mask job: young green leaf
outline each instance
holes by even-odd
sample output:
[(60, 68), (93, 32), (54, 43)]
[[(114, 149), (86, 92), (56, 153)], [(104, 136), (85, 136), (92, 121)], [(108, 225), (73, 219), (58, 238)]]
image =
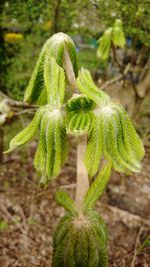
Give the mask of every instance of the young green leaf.
[(46, 137), (45, 135), (46, 141), (47, 156), (46, 159), (46, 173), (49, 178), (50, 179), (56, 178), (59, 173), (61, 168), (61, 157), (62, 153), (61, 148), (61, 141), (60, 136), (61, 130), (63, 126), (62, 118), (59, 112), (56, 109), (56, 111), (49, 113), (49, 119), (46, 128)]
[(85, 94), (85, 96), (86, 96), (92, 100), (99, 106), (99, 105), (103, 105), (109, 102), (110, 99), (109, 96), (99, 89), (94, 83), (91, 76), (89, 71), (85, 69), (82, 68), (80, 72), (79, 70), (79, 74), (77, 80), (77, 84), (79, 89), (81, 93)]
[(67, 132), (70, 134), (77, 135), (81, 135), (85, 133), (89, 133), (92, 126), (93, 116), (92, 112), (90, 111), (95, 107), (95, 103), (92, 100), (87, 97), (83, 95), (73, 95), (73, 96), (67, 103)]
[[(39, 98), (41, 98), (40, 95), (42, 94), (46, 95), (46, 93), (44, 81), (44, 70), (45, 56), (45, 51), (43, 48), (42, 50), (39, 57), (32, 75), (27, 88), (26, 89), (24, 97), (24, 101), (30, 103), (34, 103), (45, 104), (47, 104), (42, 102), (44, 101), (40, 101), (43, 103), (40, 103)], [(44, 90), (44, 94), (43, 92)], [(43, 97), (42, 98), (43, 100)]]
[(88, 265), (89, 253), (89, 241), (88, 230), (85, 228), (83, 228), (82, 231), (77, 231), (76, 239), (75, 252), (75, 262), (77, 267), (80, 266), (86, 266)]
[(74, 216), (78, 213), (77, 212), (76, 208), (75, 203), (67, 193), (63, 191), (58, 191), (57, 193), (56, 191), (55, 197), (56, 201), (60, 206), (64, 207), (64, 209), (70, 213), (70, 214)]
[(117, 171), (123, 171), (128, 173), (128, 171), (139, 172), (141, 168), (140, 166), (140, 162), (144, 155), (144, 148), (142, 142), (139, 137), (128, 115), (121, 105), (112, 102), (111, 104), (103, 108), (101, 112), (102, 114), (103, 121), (105, 121), (105, 126), (103, 134), (104, 138), (103, 150), (105, 155), (106, 159), (111, 160), (114, 167)]
[(63, 103), (65, 90), (65, 74), (63, 69), (58, 65), (53, 57), (52, 58), (50, 54), (48, 54), (48, 52), (46, 49), (46, 56), (44, 68), (44, 77), (45, 85), (47, 93), (47, 103), (56, 108), (60, 108), (60, 105)]
[(46, 165), (47, 150), (46, 147), (46, 129), (48, 121), (48, 115), (49, 114), (45, 113), (41, 121), (40, 128), (40, 133), (39, 142), (34, 158), (34, 164), (35, 168), (37, 171), (42, 177), (40, 181), (40, 184), (45, 185), (47, 185)]
[(89, 175), (92, 177), (97, 173), (100, 163), (101, 157), (102, 159), (103, 147), (103, 142), (102, 127), (104, 127), (102, 123), (102, 120), (100, 120), (99, 116), (95, 116), (94, 118), (93, 116), (93, 122), (92, 129), (88, 137), (87, 147), (86, 150), (85, 154), (84, 163), (87, 169)]
[(12, 139), (10, 143), (10, 148), (4, 153), (8, 153), (15, 149), (17, 147), (22, 145), (26, 143), (34, 137), (39, 127), (41, 120), (43, 112), (44, 111), (40, 108), (36, 113), (33, 119), (27, 127), (19, 133)]
[(77, 76), (78, 72), (77, 60), (76, 49), (73, 40), (66, 34), (62, 32), (55, 34), (47, 40), (47, 41), (44, 46), (44, 48), (48, 50), (52, 58), (53, 57), (54, 57), (56, 61), (59, 66), (63, 67), (63, 58), (64, 48), (66, 48), (69, 54), (74, 71), (76, 76)]
[(103, 35), (98, 41), (99, 42), (99, 46), (97, 52), (97, 56), (103, 61), (107, 60), (109, 56), (111, 46), (112, 32), (112, 30), (114, 29), (110, 28), (106, 30)]
[[(77, 59), (76, 54), (76, 49), (74, 44), (71, 38), (67, 35), (63, 33), (56, 33), (51, 37), (47, 40), (42, 49), (34, 70), (25, 93), (24, 100), (26, 102), (32, 103), (36, 103), (40, 105), (44, 105), (51, 102), (50, 98), (52, 97), (54, 103), (54, 95), (56, 98), (56, 104), (58, 99), (62, 103), (64, 95), (64, 78), (63, 64), (63, 60), (64, 48), (66, 48), (69, 54), (74, 70), (76, 77), (78, 73)], [(56, 80), (58, 77), (57, 83), (56, 85)], [(56, 93), (58, 93), (59, 90), (60, 95)], [(56, 92), (56, 87), (58, 91)], [(46, 95), (50, 93), (51, 95)], [(51, 58), (53, 58), (52, 60), (51, 62)], [(47, 100), (48, 98), (48, 102), (46, 102)], [(57, 63), (59, 66), (58, 68)]]
[(68, 214), (63, 217), (60, 221), (58, 225), (54, 234), (54, 246), (52, 264), (53, 267), (69, 267), (67, 266), (74, 267), (94, 267), (98, 266), (103, 267), (108, 267), (107, 244), (106, 238), (103, 237), (103, 231), (105, 234), (105, 226), (98, 213), (90, 210), (91, 217), (85, 214), (78, 214), (74, 217)]
[(108, 163), (103, 167), (101, 171), (95, 179), (88, 190), (85, 197), (83, 204), (83, 209), (85, 212), (93, 208), (96, 203), (96, 202), (100, 197), (105, 189), (109, 179), (110, 175), (111, 167), (111, 163)]
[(114, 27), (113, 29), (113, 33), (112, 40), (116, 48), (117, 47), (123, 48), (125, 45), (125, 40), (124, 33), (122, 29), (123, 28), (118, 27)]
[(140, 162), (144, 155), (144, 150), (143, 145), (139, 137), (136, 132), (132, 123), (126, 112), (121, 105), (111, 102), (110, 103), (96, 110), (95, 111), (95, 121), (93, 124), (92, 130), (88, 138), (87, 149), (86, 149), (84, 162), (86, 166), (88, 172), (91, 177), (95, 175), (98, 170), (101, 159), (103, 155), (108, 161), (112, 162), (112, 165), (116, 171), (128, 173), (133, 172), (139, 172), (141, 168)]
[(115, 23), (114, 24), (113, 29), (112, 40), (115, 46), (118, 47), (123, 48), (125, 44), (125, 38), (123, 30), (122, 21), (120, 19), (116, 19)]

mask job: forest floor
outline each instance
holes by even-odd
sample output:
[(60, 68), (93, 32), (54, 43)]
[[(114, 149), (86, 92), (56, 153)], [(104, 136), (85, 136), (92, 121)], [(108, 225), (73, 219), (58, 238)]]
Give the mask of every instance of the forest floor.
[[(69, 158), (57, 180), (53, 182), (43, 191), (37, 188), (38, 178), (33, 166), (33, 156), (37, 145), (36, 141), (31, 142), (24, 150), (22, 155), (22, 148), (14, 152), (10, 155), (5, 156), (4, 162), (0, 167), (0, 267), (51, 267), (52, 245), (52, 237), (58, 221), (64, 215), (64, 210), (57, 205), (54, 199), (55, 192), (61, 188), (65, 189), (73, 198), (75, 193), (76, 171), (76, 144), (74, 139), (72, 139), (72, 145), (69, 154)], [(113, 172), (105, 193), (102, 198), (98, 203), (96, 208), (106, 222), (109, 232), (109, 240), (108, 244), (109, 254), (109, 267), (150, 267), (150, 249), (144, 241), (150, 233), (150, 146), (146, 145), (146, 153), (143, 162), (142, 173), (129, 176)], [(7, 133), (5, 132), (5, 138)]]

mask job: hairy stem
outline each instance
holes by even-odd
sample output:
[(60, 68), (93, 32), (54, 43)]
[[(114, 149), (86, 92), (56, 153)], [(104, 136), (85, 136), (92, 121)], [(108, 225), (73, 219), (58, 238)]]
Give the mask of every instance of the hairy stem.
[(83, 136), (79, 136), (77, 142), (78, 140), (77, 149), (77, 176), (76, 191), (76, 195), (75, 199), (78, 209), (80, 209), (85, 195), (89, 187), (89, 181), (87, 171), (84, 165), (83, 161), (86, 148), (87, 140), (87, 136), (85, 135), (81, 135)]
[(77, 93), (78, 93), (77, 85), (76, 82), (76, 78), (74, 72), (74, 71), (70, 57), (68, 52), (66, 48), (64, 48), (63, 63), (63, 64), (66, 74), (67, 77), (70, 85), (74, 92)]
[[(85, 135), (83, 135), (78, 137), (77, 150), (77, 174), (76, 191), (76, 195), (75, 199), (78, 209), (80, 209), (82, 203), (85, 195), (89, 187), (89, 181), (87, 171), (84, 165), (83, 161), (86, 148), (87, 140), (87, 136)], [(77, 93), (78, 91), (77, 85), (76, 83), (76, 79), (73, 68), (71, 60), (68, 52), (66, 48), (64, 50), (63, 64), (69, 83), (74, 92)]]

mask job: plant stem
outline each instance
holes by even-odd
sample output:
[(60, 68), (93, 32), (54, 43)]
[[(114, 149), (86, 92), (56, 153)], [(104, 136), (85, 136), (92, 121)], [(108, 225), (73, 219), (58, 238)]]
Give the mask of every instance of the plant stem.
[(64, 48), (63, 63), (63, 64), (66, 74), (67, 77), (70, 85), (74, 92), (77, 93), (78, 93), (77, 85), (76, 82), (76, 78), (74, 72), (74, 71), (70, 57), (68, 52), (66, 48)]
[[(75, 201), (78, 209), (80, 210), (84, 197), (89, 187), (89, 181), (87, 171), (84, 165), (83, 161), (86, 148), (87, 141), (87, 137), (86, 135), (82, 135), (77, 138), (77, 173), (76, 188), (76, 192)], [(63, 64), (69, 83), (75, 93), (79, 92), (78, 91), (75, 74), (69, 54), (66, 48), (64, 50)]]
[(78, 209), (80, 210), (81, 206), (82, 203), (86, 193), (89, 187), (89, 181), (87, 171), (84, 165), (83, 161), (86, 148), (87, 140), (87, 136), (85, 135), (81, 135), (83, 136), (79, 136), (77, 140), (78, 141), (77, 148), (77, 175), (76, 190), (76, 194), (75, 201)]

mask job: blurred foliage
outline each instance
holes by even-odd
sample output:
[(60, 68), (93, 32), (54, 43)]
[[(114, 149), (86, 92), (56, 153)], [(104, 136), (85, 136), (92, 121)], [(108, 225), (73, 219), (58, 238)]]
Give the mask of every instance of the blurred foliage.
[(136, 38), (136, 42), (138, 41), (145, 45), (146, 46), (150, 46), (150, 1), (148, 0), (132, 0), (128, 1), (124, 0), (118, 0), (114, 1), (110, 0), (98, 0), (100, 1), (96, 1), (98, 9), (99, 15), (104, 24), (108, 27), (109, 26), (113, 23), (115, 17), (122, 19), (124, 26), (125, 35), (130, 37), (132, 38)]
[(77, 52), (77, 56), (79, 64), (79, 68), (81, 68), (81, 65), (83, 68), (87, 68), (91, 71), (96, 70), (99, 65), (99, 60), (96, 55), (96, 49), (91, 49), (85, 48), (87, 49), (82, 49)]
[(4, 231), (5, 230), (9, 227), (6, 221), (4, 220), (0, 220), (0, 231)]
[(23, 41), (23, 35), (19, 33), (6, 33), (4, 36), (4, 38), (5, 42), (12, 43), (17, 43), (21, 41), (22, 39)]
[[(80, 36), (87, 44), (89, 39), (98, 39), (103, 31), (114, 22), (115, 17), (122, 19), (124, 26), (125, 35), (131, 37), (135, 45), (139, 43), (146, 46), (150, 45), (150, 0), (133, 0), (129, 1), (121, 0), (89, 0), (44, 0), (40, 1), (32, 0), (1, 0), (0, 11), (0, 57), (1, 65), (0, 69), (1, 73), (0, 80), (1, 90), (16, 99), (22, 99), (23, 93), (27, 85), (32, 72), (40, 50), (43, 44), (49, 36), (56, 32), (62, 31), (73, 36)], [(98, 66), (95, 56), (95, 50), (89, 52), (85, 48), (85, 56), (83, 51), (79, 49), (79, 65), (83, 64), (84, 65), (89, 64), (90, 71)]]

